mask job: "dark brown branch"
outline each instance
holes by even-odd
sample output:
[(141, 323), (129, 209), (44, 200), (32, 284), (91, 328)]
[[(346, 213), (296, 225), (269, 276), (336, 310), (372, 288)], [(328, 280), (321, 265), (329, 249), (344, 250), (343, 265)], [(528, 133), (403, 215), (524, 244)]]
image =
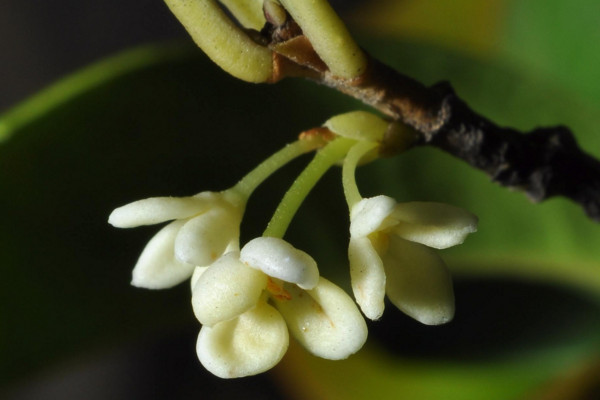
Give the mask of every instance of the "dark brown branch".
[(563, 126), (538, 128), (525, 134), (510, 128), (499, 127), (472, 110), (449, 89), (444, 101), (449, 111), (449, 117), (446, 123), (437, 130), (423, 135), (422, 143), (435, 146), (467, 162), (472, 166), (484, 171), (496, 182), (502, 185), (524, 191), (532, 201), (538, 202), (554, 196), (564, 196), (580, 204), (591, 219), (600, 222), (600, 162), (582, 151), (578, 146), (571, 131)]
[(374, 107), (390, 117), (413, 127), (419, 135), (417, 145), (427, 145), (436, 147), (487, 173), (493, 181), (505, 186), (524, 191), (532, 201), (538, 202), (554, 196), (563, 196), (580, 204), (591, 219), (600, 222), (600, 162), (582, 151), (578, 146), (570, 129), (561, 126), (536, 129), (526, 134), (510, 128), (500, 127), (477, 113), (458, 97), (448, 83), (440, 83), (429, 88), (370, 57), (366, 73), (354, 79), (341, 79), (332, 75), (315, 61), (316, 54), (304, 38), (297, 35), (286, 41), (271, 42), (271, 46), (278, 55), (275, 60), (280, 76), (304, 76), (331, 87)]

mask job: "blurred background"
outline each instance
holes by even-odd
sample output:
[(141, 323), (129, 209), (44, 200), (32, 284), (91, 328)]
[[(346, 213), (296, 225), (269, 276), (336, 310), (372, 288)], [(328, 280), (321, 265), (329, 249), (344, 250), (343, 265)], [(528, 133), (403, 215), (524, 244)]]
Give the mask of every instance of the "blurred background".
[[(110, 0), (99, 2), (83, 2), (71, 0), (59, 0), (51, 3), (43, 0), (14, 1), (6, 0), (0, 6), (0, 50), (3, 55), (0, 71), (2, 78), (2, 95), (0, 99), (0, 110), (4, 110), (68, 73), (83, 67), (106, 56), (133, 46), (151, 42), (187, 39), (186, 34), (170, 13), (164, 2), (156, 0), (124, 1)], [(354, 0), (338, 0), (331, 2), (339, 11), (346, 11), (361, 2)]]
[[(248, 85), (227, 76), (190, 45), (186, 35), (161, 1), (139, 1), (4, 0), (0, 5), (0, 268), (0, 398), (15, 399), (186, 399), (190, 398), (315, 399), (359, 399), (369, 397), (403, 399), (593, 399), (600, 398), (599, 226), (587, 220), (579, 208), (559, 198), (534, 206), (522, 195), (495, 186), (488, 178), (433, 149), (418, 149), (395, 159), (380, 161), (361, 169), (359, 179), (364, 195), (389, 194), (400, 200), (431, 200), (451, 203), (474, 211), (481, 219), (480, 231), (459, 248), (442, 253), (456, 279), (457, 317), (444, 327), (423, 327), (388, 306), (383, 320), (371, 323), (369, 343), (360, 353), (343, 362), (322, 362), (293, 344), (281, 364), (268, 374), (228, 382), (212, 377), (197, 361), (194, 348), (199, 327), (192, 313), (186, 284), (169, 291), (146, 291), (129, 286), (131, 267), (156, 227), (117, 231), (105, 222), (112, 208), (140, 198), (163, 195), (183, 195), (227, 188), (251, 168), (304, 129), (317, 126), (333, 114), (363, 106), (305, 81), (285, 81), (274, 86)], [(582, 147), (598, 158), (600, 146), (596, 120), (600, 109), (600, 2), (589, 0), (476, 1), (410, 0), (339, 1), (335, 4), (362, 46), (374, 55), (427, 84), (449, 79), (466, 102), (497, 122), (527, 130), (539, 125), (564, 124), (573, 128)], [(347, 283), (347, 217), (341, 192), (322, 189), (340, 187), (338, 172), (332, 171), (299, 213), (286, 238), (318, 259), (323, 275)], [(260, 233), (283, 191), (306, 162), (303, 158), (266, 183), (249, 205), (242, 231), (246, 240)], [(138, 50), (117, 56), (37, 97), (46, 87), (91, 64), (135, 46)]]

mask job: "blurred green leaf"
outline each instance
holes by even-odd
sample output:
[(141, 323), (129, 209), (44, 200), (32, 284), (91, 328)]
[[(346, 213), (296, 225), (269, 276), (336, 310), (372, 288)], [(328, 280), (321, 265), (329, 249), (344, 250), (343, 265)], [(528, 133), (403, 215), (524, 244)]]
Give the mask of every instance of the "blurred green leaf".
[(440, 0), (421, 1), (417, 0), (373, 0), (362, 5), (347, 18), (358, 27), (381, 36), (442, 47), (453, 51), (483, 59), (492, 60), (497, 64), (508, 65), (525, 76), (540, 77), (556, 86), (572, 92), (582, 100), (593, 104), (597, 110), (600, 106), (600, 82), (597, 72), (600, 68), (600, 54), (597, 49), (600, 38), (600, 4), (595, 0), (534, 0), (530, 1), (494, 0), (483, 2), (475, 0), (459, 0), (451, 2)]
[(64, 104), (93, 89), (130, 72), (172, 59), (181, 58), (192, 53), (181, 46), (145, 46), (113, 56), (92, 65), (62, 79), (8, 111), (0, 115), (0, 143), (26, 126), (58, 108)]
[(502, 53), (514, 63), (519, 64), (525, 69), (536, 71), (581, 95), (586, 100), (594, 101), (596, 105), (600, 104), (600, 81), (598, 72), (600, 68), (600, 54), (597, 49), (600, 38), (600, 3), (594, 0), (577, 0), (573, 1), (555, 0), (535, 0), (526, 2), (512, 1), (504, 23)]

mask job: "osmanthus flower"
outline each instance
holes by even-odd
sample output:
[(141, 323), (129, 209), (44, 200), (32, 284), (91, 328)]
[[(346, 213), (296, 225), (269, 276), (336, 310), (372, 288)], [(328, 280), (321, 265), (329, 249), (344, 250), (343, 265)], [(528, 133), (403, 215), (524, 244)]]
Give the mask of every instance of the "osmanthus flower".
[(154, 236), (143, 251), (133, 271), (132, 285), (140, 287), (155, 289), (169, 288), (189, 278), (192, 274), (194, 267), (209, 265), (227, 251), (239, 249), (239, 229), (247, 200), (257, 187), (273, 173), (290, 161), (299, 156), (322, 146), (322, 139), (317, 136), (297, 140), (287, 145), (267, 158), (229, 189), (219, 192), (203, 192), (193, 196), (183, 197), (155, 197), (137, 201), (115, 209), (109, 217), (109, 222), (116, 227), (126, 228), (160, 223), (173, 220)]
[(442, 203), (424, 202), (397, 203), (394, 199), (383, 195), (359, 200), (351, 209), (349, 256), (351, 273), (352, 288), (357, 302), (366, 316), (371, 319), (378, 319), (384, 311), (384, 298), (386, 294), (393, 304), (406, 314), (427, 325), (442, 324), (451, 320), (454, 314), (454, 298), (451, 277), (443, 260), (433, 249), (443, 249), (462, 243), (467, 235), (477, 230), (477, 217), (462, 209)]
[(360, 349), (367, 338), (367, 328), (364, 319), (352, 299), (340, 288), (319, 275), (316, 263), (308, 254), (295, 248), (284, 240), (273, 237), (260, 237), (249, 242), (239, 251), (228, 252), (208, 267), (198, 267), (192, 279), (193, 294), (192, 303), (196, 317), (203, 324), (197, 342), (197, 354), (202, 364), (212, 373), (224, 379), (252, 375), (268, 370), (278, 363), (288, 349), (289, 337), (288, 330), (304, 347), (317, 356), (334, 360), (346, 358)]
[(160, 289), (172, 287), (189, 278), (197, 265), (209, 265), (228, 250), (239, 248), (239, 229), (246, 201), (234, 190), (220, 192), (204, 192), (188, 197), (154, 197), (133, 202), (114, 210), (109, 217), (109, 223), (116, 227), (127, 228), (173, 221), (161, 229), (148, 243), (142, 252), (132, 272), (132, 285), (152, 289)]

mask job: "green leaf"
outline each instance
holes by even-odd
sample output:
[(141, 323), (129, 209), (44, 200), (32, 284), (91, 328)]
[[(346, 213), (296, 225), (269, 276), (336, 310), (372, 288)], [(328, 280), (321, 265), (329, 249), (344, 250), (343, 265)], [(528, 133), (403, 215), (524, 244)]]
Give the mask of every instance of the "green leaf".
[(131, 51), (127, 51), (101, 61), (64, 78), (38, 93), (0, 116), (0, 143), (21, 130), (28, 124), (35, 121), (81, 95), (122, 76), (157, 63), (163, 63), (169, 60), (181, 58), (191, 54), (188, 49), (181, 46), (145, 46)]
[(524, 68), (542, 74), (568, 88), (598, 105), (600, 104), (600, 81), (597, 76), (600, 65), (600, 57), (597, 50), (597, 44), (600, 39), (600, 29), (598, 29), (598, 15), (600, 15), (600, 3), (594, 0), (577, 0), (573, 1), (551, 0), (536, 0), (525, 2), (512, 2), (511, 6), (504, 23), (505, 27), (500, 50), (511, 62)]

